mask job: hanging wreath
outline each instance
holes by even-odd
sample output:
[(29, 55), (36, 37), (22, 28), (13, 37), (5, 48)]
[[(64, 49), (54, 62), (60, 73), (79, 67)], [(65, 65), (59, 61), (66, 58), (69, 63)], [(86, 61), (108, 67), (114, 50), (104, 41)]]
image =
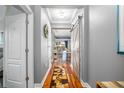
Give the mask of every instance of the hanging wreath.
[(49, 25), (45, 24), (43, 30), (44, 28), (44, 37), (47, 38), (48, 38), (48, 26)]

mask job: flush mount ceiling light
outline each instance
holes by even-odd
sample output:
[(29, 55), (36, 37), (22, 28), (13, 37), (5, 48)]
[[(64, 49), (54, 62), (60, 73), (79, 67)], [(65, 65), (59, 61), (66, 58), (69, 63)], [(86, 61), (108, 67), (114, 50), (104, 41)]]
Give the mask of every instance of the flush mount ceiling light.
[(73, 9), (72, 7), (72, 9), (68, 8), (47, 8), (46, 11), (47, 9), (48, 16), (52, 24), (53, 23), (70, 23), (76, 14), (76, 13), (78, 9), (77, 8)]
[(57, 18), (65, 18), (67, 15), (66, 11), (63, 9), (54, 9), (53, 13), (55, 14)]
[(57, 15), (59, 18), (64, 18), (66, 16), (64, 10), (59, 10), (61, 11), (56, 11), (58, 12)]

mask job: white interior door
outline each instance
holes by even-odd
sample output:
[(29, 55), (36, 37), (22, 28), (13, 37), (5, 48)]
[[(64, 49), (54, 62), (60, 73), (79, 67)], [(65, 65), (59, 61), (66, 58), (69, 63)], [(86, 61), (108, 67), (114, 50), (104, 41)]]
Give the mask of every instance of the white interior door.
[(26, 75), (26, 55), (25, 51), (26, 47), (26, 15), (24, 14), (17, 14), (19, 15), (7, 16), (6, 18), (6, 22), (5, 20), (6, 24), (5, 37), (5, 87), (14, 88), (26, 87), (26, 79), (25, 81)]

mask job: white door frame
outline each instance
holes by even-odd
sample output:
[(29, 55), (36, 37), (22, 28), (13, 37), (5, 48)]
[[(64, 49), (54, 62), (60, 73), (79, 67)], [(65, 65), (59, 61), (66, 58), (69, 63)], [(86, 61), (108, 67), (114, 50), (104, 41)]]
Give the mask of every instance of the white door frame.
[[(26, 48), (27, 53), (25, 54), (27, 54), (26, 57), (27, 61), (26, 59), (27, 63), (26, 61), (27, 64), (26, 67), (27, 71), (26, 69), (27, 75), (25, 76), (29, 77), (27, 79), (29, 78), (29, 80), (27, 80), (27, 82), (26, 86), (32, 88), (34, 87), (34, 58), (32, 57), (34, 57), (33, 53), (34, 55), (33, 50), (33, 13), (29, 6), (25, 5), (18, 5), (20, 6), (14, 8), (21, 10), (23, 13), (27, 14), (26, 15), (26, 21), (27, 19), (26, 24), (26, 46), (27, 50)], [(3, 77), (3, 87), (5, 87), (5, 74), (7, 73), (2, 73), (4, 74)], [(5, 67), (5, 62), (2, 63), (4, 63), (3, 68), (3, 70), (5, 70), (4, 65)]]

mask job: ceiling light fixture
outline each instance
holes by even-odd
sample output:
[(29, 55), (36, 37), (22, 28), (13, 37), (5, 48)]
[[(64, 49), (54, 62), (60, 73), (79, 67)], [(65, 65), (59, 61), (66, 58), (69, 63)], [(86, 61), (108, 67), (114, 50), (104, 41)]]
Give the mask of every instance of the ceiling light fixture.
[(59, 18), (64, 18), (65, 17), (65, 13), (64, 10), (58, 10), (58, 14), (57, 14)]

